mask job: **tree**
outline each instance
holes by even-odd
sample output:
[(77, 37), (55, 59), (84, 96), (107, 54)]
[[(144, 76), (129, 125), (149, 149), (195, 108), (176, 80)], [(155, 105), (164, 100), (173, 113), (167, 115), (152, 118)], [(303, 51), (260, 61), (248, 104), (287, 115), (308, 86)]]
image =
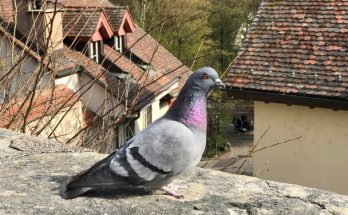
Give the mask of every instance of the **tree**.
[(211, 50), (214, 50), (212, 54), (214, 56), (212, 64), (216, 66), (220, 71), (224, 71), (232, 60), (234, 59), (240, 47), (240, 44), (236, 44), (236, 39), (242, 35), (240, 34), (245, 34), (248, 26), (251, 23), (261, 1), (259, 0), (242, 0), (244, 1), (236, 0), (209, 0), (212, 6), (210, 11), (209, 24), (212, 29), (211, 40), (213, 41), (212, 45)]
[[(211, 6), (209, 0), (194, 0), (190, 1), (180, 0), (147, 0), (130, 1), (128, 0), (120, 1), (115, 0), (114, 3), (128, 5), (135, 20), (145, 31), (150, 32), (150, 34), (182, 61), (189, 66), (195, 57), (199, 47), (201, 51), (200, 55), (204, 55), (205, 50), (208, 50), (210, 43), (208, 36), (212, 33), (211, 28), (208, 23), (209, 13)], [(195, 68), (203, 65), (203, 61), (199, 59), (195, 63)]]
[[(257, 10), (261, 0), (205, 0), (201, 1), (197, 0), (190, 1), (180, 0), (113, 0), (117, 4), (128, 5), (137, 23), (158, 40), (169, 50), (182, 61), (188, 64), (196, 58), (194, 69), (201, 66), (211, 66), (223, 72), (236, 55), (241, 45), (235, 42), (245, 33)], [(161, 21), (164, 24), (154, 29)]]

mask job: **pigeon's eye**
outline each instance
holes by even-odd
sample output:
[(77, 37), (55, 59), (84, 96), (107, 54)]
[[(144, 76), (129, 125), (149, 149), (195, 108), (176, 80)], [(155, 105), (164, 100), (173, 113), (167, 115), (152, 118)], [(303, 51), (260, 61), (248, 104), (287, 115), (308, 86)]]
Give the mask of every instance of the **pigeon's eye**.
[(202, 79), (208, 79), (209, 78), (208, 74), (204, 73), (202, 77)]

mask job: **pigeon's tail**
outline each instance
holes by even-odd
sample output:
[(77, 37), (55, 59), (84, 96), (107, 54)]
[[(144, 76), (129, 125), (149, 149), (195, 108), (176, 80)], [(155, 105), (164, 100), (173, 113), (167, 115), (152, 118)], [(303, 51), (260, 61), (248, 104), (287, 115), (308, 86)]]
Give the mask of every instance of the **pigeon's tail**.
[(65, 185), (61, 186), (60, 191), (60, 195), (65, 199), (71, 199), (81, 195), (93, 189), (105, 187), (122, 187), (129, 184), (129, 182), (123, 178), (118, 176), (111, 171), (109, 167), (110, 160), (111, 160), (114, 153), (109, 155), (109, 156), (93, 165), (91, 168), (76, 175), (71, 177), (70, 181)]
[(80, 173), (71, 177), (69, 183), (65, 184), (60, 187), (60, 195), (65, 199), (71, 199), (81, 195), (93, 189), (98, 183), (93, 176), (94, 176), (96, 172), (95, 172), (91, 174), (90, 170), (88, 170)]
[(60, 189), (60, 195), (65, 199), (71, 199), (81, 195), (93, 189), (93, 187), (83, 187), (73, 188), (69, 188), (68, 184), (66, 185), (62, 185)]

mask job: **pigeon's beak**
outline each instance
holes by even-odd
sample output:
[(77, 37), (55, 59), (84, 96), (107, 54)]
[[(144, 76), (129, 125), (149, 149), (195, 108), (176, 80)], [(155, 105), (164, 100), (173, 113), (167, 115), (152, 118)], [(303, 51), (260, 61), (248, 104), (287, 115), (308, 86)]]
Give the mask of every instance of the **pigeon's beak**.
[(215, 79), (215, 86), (216, 86), (220, 88), (225, 88), (225, 86), (223, 82), (219, 79)]

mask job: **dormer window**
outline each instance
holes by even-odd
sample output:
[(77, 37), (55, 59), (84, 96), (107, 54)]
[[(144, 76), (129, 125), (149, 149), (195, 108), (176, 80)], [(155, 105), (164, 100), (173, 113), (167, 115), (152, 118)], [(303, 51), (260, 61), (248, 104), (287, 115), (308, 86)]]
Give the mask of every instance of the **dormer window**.
[(123, 50), (125, 42), (125, 37), (123, 36), (116, 36), (118, 35), (114, 36), (114, 42), (115, 50), (121, 53), (123, 52)]
[(96, 42), (92, 42), (90, 43), (89, 54), (90, 58), (94, 60), (95, 62), (99, 63), (101, 54), (101, 41), (94, 41)]
[(42, 0), (30, 0), (29, 3), (28, 8), (29, 6), (28, 10), (31, 11), (41, 11), (42, 9), (43, 4)]

